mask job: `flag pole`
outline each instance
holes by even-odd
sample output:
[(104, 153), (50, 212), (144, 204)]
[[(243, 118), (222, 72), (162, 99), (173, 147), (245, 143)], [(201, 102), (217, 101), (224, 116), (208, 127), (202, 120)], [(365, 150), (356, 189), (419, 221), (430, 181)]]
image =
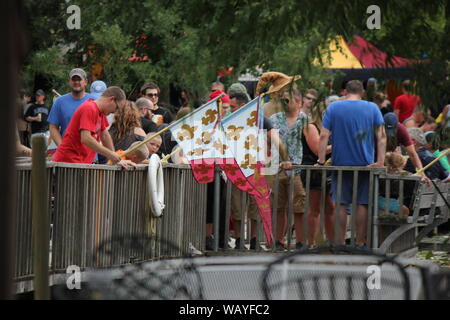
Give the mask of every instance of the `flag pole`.
[(169, 161), (167, 160), (182, 149), (179, 147), (177, 147), (173, 152), (167, 155), (161, 159), (161, 162), (166, 163)]
[(138, 149), (143, 145), (155, 138), (155, 137), (160, 135), (170, 129), (174, 126), (181, 122), (192, 114), (196, 112), (200, 109), (206, 105), (211, 103), (225, 95), (223, 94), (222, 94), (215, 99), (210, 101), (182, 118), (174, 122), (168, 126), (164, 128), (158, 132), (146, 138), (145, 139), (134, 146), (124, 151), (121, 155), (123, 157), (133, 152)]
[(437, 158), (432, 161), (427, 165), (421, 169), (416, 172), (415, 175), (421, 175), (421, 174), (435, 163), (441, 159), (441, 158), (445, 156), (450, 152), (450, 148), (442, 152)]
[(121, 155), (123, 157), (130, 153), (131, 153), (138, 149), (143, 145), (150, 141), (156, 137), (160, 135), (168, 130), (176, 124), (178, 124), (178, 120), (167, 127), (163, 128), (163, 129), (140, 142), (134, 146), (124, 151)]

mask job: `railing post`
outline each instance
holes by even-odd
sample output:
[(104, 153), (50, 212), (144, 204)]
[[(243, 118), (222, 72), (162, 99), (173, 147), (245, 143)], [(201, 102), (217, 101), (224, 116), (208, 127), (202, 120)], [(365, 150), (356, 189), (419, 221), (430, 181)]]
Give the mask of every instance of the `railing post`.
[(296, 243), (297, 242), (303, 241), (302, 242), (304, 246), (310, 245), (313, 243), (307, 243), (308, 241), (308, 234), (309, 232), (313, 232), (316, 230), (309, 230), (309, 224), (310, 214), (309, 210), (310, 202), (309, 204), (311, 190), (310, 189), (310, 183), (311, 175), (312, 173), (310, 168), (304, 168), (301, 170), (306, 170), (306, 185), (302, 187), (304, 187), (305, 195), (304, 211), (303, 222), (303, 239), (296, 239)]
[(274, 190), (273, 197), (272, 218), (272, 236), (274, 240), (274, 242), (272, 246), (272, 252), (276, 251), (275, 241), (277, 240), (276, 238), (277, 234), (276, 233), (278, 221), (277, 222), (278, 208), (278, 203), (279, 183), (279, 175), (280, 171), (278, 171), (276, 175), (274, 177)]
[[(379, 247), (378, 240), (379, 242), (378, 235), (378, 223), (379, 225), (378, 216), (378, 207), (379, 185), (379, 175), (374, 175), (374, 187), (373, 208), (373, 214), (372, 225), (373, 223), (372, 232), (372, 248), (374, 249)], [(388, 199), (389, 194), (387, 194), (385, 200), (388, 206), (389, 201), (389, 197)]]
[(368, 248), (375, 248), (372, 241), (373, 240), (372, 235), (373, 230), (372, 226), (374, 219), (373, 220), (373, 215), (374, 202), (378, 203), (377, 202), (377, 199), (374, 199), (374, 175), (372, 170), (370, 170), (369, 173), (369, 195), (368, 200), (367, 221), (367, 227), (366, 236), (367, 244), (366, 244)]
[(34, 298), (37, 300), (46, 300), (50, 299), (49, 281), (49, 227), (48, 204), (48, 192), (46, 170), (46, 159), (45, 157), (46, 143), (44, 136), (34, 136), (32, 142), (33, 146), (32, 153), (32, 214), (33, 252), (33, 260), (35, 277), (34, 280), (34, 289), (35, 287)]
[[(294, 195), (294, 188), (295, 170), (293, 169), (290, 171), (291, 175), (287, 177), (289, 178), (288, 199), (287, 228), (287, 247), (289, 253), (291, 251), (292, 229), (293, 223), (294, 207), (293, 203)], [(296, 241), (298, 241), (297, 238)]]
[(225, 216), (225, 220), (224, 241), (224, 250), (230, 249), (228, 247), (228, 241), (230, 233), (230, 225), (231, 205), (231, 193), (232, 183), (228, 178), (226, 185), (226, 201)]
[[(334, 233), (335, 238), (334, 240), (336, 245), (340, 244), (341, 220), (340, 209), (341, 205), (342, 185), (342, 175), (343, 173), (341, 169), (337, 169), (337, 182), (336, 199), (335, 218), (336, 216), (335, 223), (335, 235)], [(345, 242), (345, 236), (344, 238), (344, 244)]]
[(220, 172), (217, 170), (215, 170), (214, 191), (214, 203), (213, 220), (214, 230), (213, 234), (215, 235), (214, 238), (214, 251), (216, 252), (218, 251), (219, 243), (219, 222), (220, 200), (220, 181), (221, 177), (220, 176)]

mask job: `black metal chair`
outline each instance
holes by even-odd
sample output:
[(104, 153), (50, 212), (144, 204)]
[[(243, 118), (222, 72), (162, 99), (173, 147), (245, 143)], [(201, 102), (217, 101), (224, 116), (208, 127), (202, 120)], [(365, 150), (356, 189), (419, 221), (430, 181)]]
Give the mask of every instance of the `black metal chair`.
[(409, 276), (402, 265), (394, 259), (367, 251), (360, 250), (342, 246), (338, 248), (334, 247), (320, 247), (315, 249), (298, 251), (284, 256), (268, 265), (261, 278), (261, 286), (265, 299), (332, 300), (348, 300), (411, 299), (410, 284)]
[(440, 270), (437, 272), (433, 272), (424, 268), (422, 271), (422, 275), (425, 280), (425, 284), (426, 292), (427, 299), (434, 300), (450, 300), (450, 270)]
[[(203, 289), (201, 279), (196, 267), (188, 252), (184, 252), (177, 246), (169, 241), (157, 237), (140, 235), (132, 235), (112, 238), (100, 244), (93, 256), (93, 268), (85, 271), (83, 287), (84, 293), (81, 298), (115, 300), (197, 300), (203, 298)], [(61, 287), (56, 298), (63, 299), (73, 297), (73, 293)], [(172, 259), (176, 255), (183, 258)]]

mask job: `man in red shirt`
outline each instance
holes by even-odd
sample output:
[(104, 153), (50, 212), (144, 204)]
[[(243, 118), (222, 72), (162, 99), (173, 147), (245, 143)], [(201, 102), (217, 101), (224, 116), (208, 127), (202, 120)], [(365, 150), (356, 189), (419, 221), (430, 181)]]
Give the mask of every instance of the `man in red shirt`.
[[(416, 151), (413, 140), (411, 138), (407, 128), (399, 122), (395, 114), (391, 112), (384, 115), (385, 127), (387, 138), (387, 143), (386, 152), (396, 152), (398, 147), (402, 146), (417, 171), (423, 168), (423, 166), (419, 156)], [(422, 172), (422, 177), (425, 182), (430, 183), (429, 178)]]
[(400, 123), (403, 123), (403, 121), (411, 116), (416, 106), (420, 104), (420, 99), (418, 96), (411, 94), (412, 86), (410, 80), (405, 80), (402, 84), (402, 90), (403, 94), (399, 96), (395, 99), (394, 106), (394, 112), (398, 118)]
[(119, 155), (115, 153), (113, 143), (110, 134), (106, 129), (109, 124), (106, 117), (109, 114), (115, 112), (117, 108), (123, 107), (126, 101), (126, 96), (122, 89), (113, 86), (106, 89), (102, 95), (96, 100), (89, 99), (82, 104), (75, 112), (63, 137), (62, 141), (52, 159), (56, 162), (81, 163), (92, 163), (96, 153), (102, 154), (114, 164), (118, 164), (126, 168), (128, 165)]

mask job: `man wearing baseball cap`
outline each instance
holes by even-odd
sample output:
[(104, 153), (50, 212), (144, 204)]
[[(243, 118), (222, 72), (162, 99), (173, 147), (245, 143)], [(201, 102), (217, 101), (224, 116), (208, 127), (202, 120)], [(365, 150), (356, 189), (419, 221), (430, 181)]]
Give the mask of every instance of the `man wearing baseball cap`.
[(58, 147), (61, 144), (62, 138), (74, 113), (82, 103), (89, 99), (95, 99), (95, 97), (85, 91), (86, 86), (88, 82), (86, 73), (83, 69), (75, 68), (70, 71), (69, 76), (69, 85), (71, 89), (71, 92), (59, 97), (54, 103), (51, 109), (48, 120), (50, 128), (50, 133), (53, 140)]
[(48, 128), (48, 124), (47, 120), (49, 112), (48, 108), (45, 104), (45, 96), (46, 98), (45, 92), (41, 89), (37, 89), (35, 96), (35, 103), (30, 106), (24, 116), (25, 120), (31, 124), (31, 129), (32, 137), (35, 135), (42, 135), (48, 140), (49, 135)]
[(97, 99), (100, 97), (107, 88), (105, 82), (98, 80), (92, 83), (90, 87), (90, 94), (92, 95)]
[(407, 153), (417, 171), (418, 170), (422, 169), (422, 163), (414, 147), (414, 144), (407, 129), (403, 124), (399, 123), (396, 114), (389, 112), (384, 115), (384, 119), (387, 139), (387, 143), (386, 152), (392, 152), (396, 151), (397, 147), (402, 146)]

